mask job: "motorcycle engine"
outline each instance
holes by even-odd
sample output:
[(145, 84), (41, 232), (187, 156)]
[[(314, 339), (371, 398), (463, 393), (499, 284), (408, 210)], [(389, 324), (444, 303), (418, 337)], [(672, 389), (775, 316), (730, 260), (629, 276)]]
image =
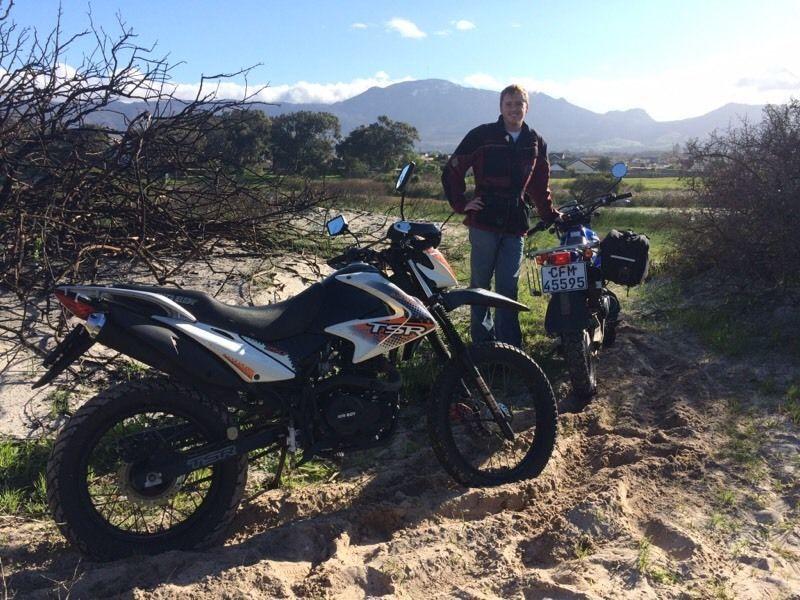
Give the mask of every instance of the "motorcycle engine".
[(382, 441), (394, 431), (399, 407), (400, 374), (390, 365), (392, 372), (387, 372), (384, 364), (382, 370), (361, 370), (350, 372), (344, 372), (328, 378), (318, 385), (316, 398), (318, 435), (326, 449), (335, 451), (349, 449), (366, 448)]

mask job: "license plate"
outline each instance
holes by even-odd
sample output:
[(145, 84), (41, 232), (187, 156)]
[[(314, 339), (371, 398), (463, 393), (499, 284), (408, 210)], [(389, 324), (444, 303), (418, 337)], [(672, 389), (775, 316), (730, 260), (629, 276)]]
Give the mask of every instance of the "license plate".
[(582, 262), (577, 262), (566, 265), (558, 266), (543, 266), (541, 272), (542, 292), (551, 294), (554, 293), (587, 290), (588, 286), (588, 281), (586, 268), (586, 264)]

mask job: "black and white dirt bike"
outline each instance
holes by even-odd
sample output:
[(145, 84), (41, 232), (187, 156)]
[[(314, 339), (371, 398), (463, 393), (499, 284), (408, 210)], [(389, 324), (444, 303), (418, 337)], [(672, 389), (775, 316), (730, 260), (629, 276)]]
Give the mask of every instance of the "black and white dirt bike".
[[(616, 163), (610, 171), (616, 180), (607, 193), (589, 200), (558, 208), (562, 213), (561, 219), (553, 224), (551, 230), (560, 240), (560, 246), (526, 252), (526, 257), (535, 259), (540, 267), (540, 288), (542, 293), (551, 294), (545, 318), (545, 329), (548, 335), (559, 338), (574, 393), (577, 397), (588, 398), (595, 394), (597, 388), (596, 365), (600, 349), (614, 344), (620, 307), (619, 299), (607, 286), (608, 281), (630, 286), (641, 284), (647, 273), (649, 245), (646, 236), (613, 230), (602, 241), (590, 227), (593, 214), (597, 209), (631, 197), (631, 193), (617, 194), (611, 193), (628, 171), (624, 163)], [(529, 231), (528, 235), (547, 229), (548, 225), (541, 221)]]
[[(427, 410), (429, 436), (436, 455), (449, 474), (463, 485), (494, 485), (538, 475), (548, 462), (556, 437), (556, 405), (550, 383), (535, 362), (517, 348), (497, 343), (465, 346), (447, 314), (461, 305), (476, 304), (526, 310), (525, 306), (483, 289), (453, 289), (457, 279), (437, 247), (442, 233), (434, 224), (402, 221), (390, 226), (382, 250), (354, 246), (328, 262), (339, 270), (287, 301), (260, 307), (238, 307), (220, 303), (204, 293), (180, 289), (131, 285), (59, 287), (55, 295), (71, 313), (83, 320), (44, 361), (50, 370), (34, 385), (46, 385), (97, 341), (168, 375), (136, 381), (104, 391), (78, 409), (58, 435), (47, 469), (48, 503), (64, 537), (88, 555), (100, 559), (208, 546), (223, 541), (244, 491), (249, 455), (274, 457), (277, 486), (289, 452), (303, 451), (301, 460), (369, 447), (386, 442), (397, 426), (401, 377), (395, 365), (422, 339), (431, 342), (440, 371)], [(326, 224), (331, 235), (347, 231), (346, 221), (339, 216)], [(402, 171), (396, 189), (403, 190), (413, 170), (413, 162)]]

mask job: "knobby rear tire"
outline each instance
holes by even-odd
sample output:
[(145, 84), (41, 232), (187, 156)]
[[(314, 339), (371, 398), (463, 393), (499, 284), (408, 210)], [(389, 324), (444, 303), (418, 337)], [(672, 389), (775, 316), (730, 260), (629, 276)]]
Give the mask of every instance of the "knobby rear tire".
[[(447, 363), (434, 385), (428, 411), (427, 420), (430, 440), (435, 454), (446, 471), (458, 482), (467, 487), (494, 486), (538, 476), (546, 466), (555, 445), (557, 430), (557, 416), (556, 399), (548, 379), (539, 366), (519, 348), (498, 342), (489, 342), (471, 346), (469, 350), (474, 361), (484, 377), (490, 365), (499, 365), (517, 377), (528, 393), (530, 405), (535, 411), (535, 424), (533, 441), (518, 464), (504, 469), (491, 468), (483, 469), (470, 463), (459, 448), (454, 438), (452, 416), (453, 404), (459, 404), (464, 395), (462, 380), (465, 376), (464, 366), (454, 357)], [(493, 428), (497, 425), (487, 419), (488, 424)], [(499, 403), (503, 399), (495, 397)]]
[(70, 543), (86, 555), (96, 560), (112, 560), (135, 555), (150, 555), (172, 550), (200, 549), (221, 543), (225, 538), (244, 491), (247, 477), (247, 455), (234, 457), (213, 466), (207, 495), (186, 521), (161, 533), (150, 534), (148, 526), (145, 534), (126, 532), (109, 522), (96, 508), (90, 495), (87, 470), (94, 448), (115, 425), (134, 414), (149, 412), (181, 415), (202, 440), (209, 442), (225, 439), (229, 418), (226, 409), (213, 403), (194, 390), (163, 379), (150, 379), (122, 384), (100, 393), (81, 407), (57, 436), (47, 467), (47, 497), (50, 510), (60, 530)]

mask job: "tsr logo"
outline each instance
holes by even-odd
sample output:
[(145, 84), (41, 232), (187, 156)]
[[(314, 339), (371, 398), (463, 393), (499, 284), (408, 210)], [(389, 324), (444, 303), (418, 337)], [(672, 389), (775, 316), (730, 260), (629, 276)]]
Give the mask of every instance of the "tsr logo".
[(405, 336), (414, 335), (422, 335), (429, 329), (428, 326), (419, 324), (398, 324), (376, 323), (370, 323), (371, 327), (370, 332), (376, 334), (380, 333), (393, 334), (397, 334)]

